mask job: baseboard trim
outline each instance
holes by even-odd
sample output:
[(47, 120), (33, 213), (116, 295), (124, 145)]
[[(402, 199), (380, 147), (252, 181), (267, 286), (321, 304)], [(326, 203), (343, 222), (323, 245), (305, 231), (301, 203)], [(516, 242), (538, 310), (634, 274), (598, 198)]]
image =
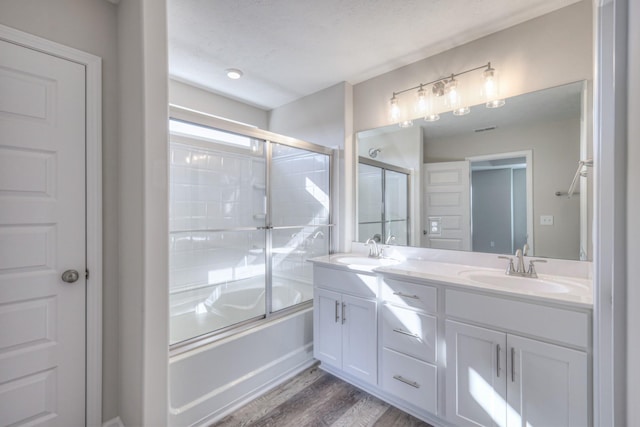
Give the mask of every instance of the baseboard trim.
[(125, 427), (121, 420), (119, 416), (104, 422), (102, 426), (103, 427)]

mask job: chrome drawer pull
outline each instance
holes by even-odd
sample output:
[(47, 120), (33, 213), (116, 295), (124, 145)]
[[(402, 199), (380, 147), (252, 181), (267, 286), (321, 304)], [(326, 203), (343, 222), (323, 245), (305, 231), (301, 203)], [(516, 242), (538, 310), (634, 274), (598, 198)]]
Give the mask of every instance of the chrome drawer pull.
[(414, 299), (419, 300), (420, 298), (416, 295), (411, 295), (405, 294), (401, 292), (397, 291), (399, 292), (394, 292), (393, 295), (400, 296), (400, 297)]
[(406, 384), (417, 389), (420, 388), (420, 385), (416, 382), (408, 380), (403, 377), (399, 375), (394, 375), (393, 377), (394, 379)]
[(394, 332), (408, 336), (409, 336), (416, 339), (421, 340), (420, 336), (416, 334), (406, 331), (403, 330), (398, 328), (394, 328), (393, 330)]
[(339, 308), (340, 304), (339, 301), (336, 300), (335, 303), (335, 322), (338, 323), (340, 318), (339, 313)]

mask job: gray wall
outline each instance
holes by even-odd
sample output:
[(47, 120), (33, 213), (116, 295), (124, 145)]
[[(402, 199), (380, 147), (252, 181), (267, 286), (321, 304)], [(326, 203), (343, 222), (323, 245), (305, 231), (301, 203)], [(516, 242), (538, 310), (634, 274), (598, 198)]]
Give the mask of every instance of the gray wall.
[(1, 0), (0, 5), (0, 23), (95, 55), (102, 58), (102, 83), (103, 205), (103, 419), (108, 420), (118, 415), (118, 373), (119, 369), (118, 318), (118, 166), (118, 83), (117, 22), (117, 7), (104, 0)]

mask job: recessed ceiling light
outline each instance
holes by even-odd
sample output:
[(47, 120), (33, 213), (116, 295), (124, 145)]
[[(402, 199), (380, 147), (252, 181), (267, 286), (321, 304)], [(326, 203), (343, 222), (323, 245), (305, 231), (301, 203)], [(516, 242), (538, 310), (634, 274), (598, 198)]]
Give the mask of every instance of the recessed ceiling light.
[(228, 77), (232, 79), (238, 79), (242, 77), (243, 76), (243, 72), (241, 70), (231, 68), (233, 69), (227, 69), (226, 72)]

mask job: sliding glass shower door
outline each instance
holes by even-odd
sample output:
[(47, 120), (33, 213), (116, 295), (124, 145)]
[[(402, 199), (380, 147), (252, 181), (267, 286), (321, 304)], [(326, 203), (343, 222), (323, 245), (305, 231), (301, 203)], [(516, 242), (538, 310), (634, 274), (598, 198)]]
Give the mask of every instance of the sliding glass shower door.
[(313, 151), (314, 146), (296, 147), (187, 122), (171, 120), (170, 162), (170, 343), (174, 344), (195, 339), (269, 317), (273, 313), (312, 300), (311, 265), (306, 260), (311, 257), (327, 254), (329, 250), (330, 222), (329, 217), (330, 157), (326, 150)]
[(271, 144), (271, 164), (270, 206), (273, 230), (270, 261), (272, 284), (272, 311), (282, 310), (295, 304), (312, 299), (312, 266), (306, 259), (329, 253), (330, 219), (330, 157), (326, 154), (280, 144)]
[(370, 238), (380, 242), (398, 245), (407, 245), (409, 228), (409, 171), (398, 168), (379, 162), (361, 158), (358, 165), (358, 240), (364, 242)]

